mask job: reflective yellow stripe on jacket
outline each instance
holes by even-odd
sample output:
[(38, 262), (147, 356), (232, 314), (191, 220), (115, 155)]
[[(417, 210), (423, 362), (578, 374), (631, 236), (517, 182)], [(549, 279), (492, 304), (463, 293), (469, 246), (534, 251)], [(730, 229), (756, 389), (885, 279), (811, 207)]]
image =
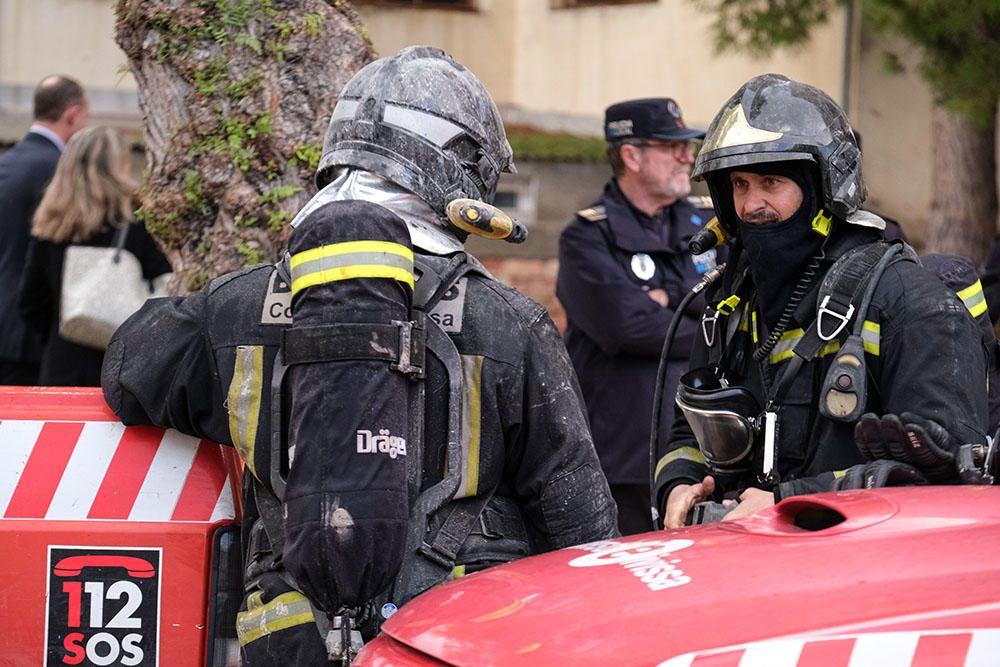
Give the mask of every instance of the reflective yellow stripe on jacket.
[(477, 496), (479, 488), (481, 432), (482, 372), (484, 357), (479, 355), (462, 355), (464, 395), (462, 402), (463, 415), (461, 439), (463, 467), (460, 485), (454, 499)]
[(866, 320), (863, 325), (862, 336), (865, 352), (877, 356), (880, 354), (880, 324)]
[(705, 459), (699, 448), (684, 446), (669, 452), (662, 457), (657, 464), (654, 475), (654, 480), (658, 477), (661, 472), (667, 465), (676, 460), (686, 460), (701, 464), (705, 464)]
[(228, 412), (230, 436), (233, 444), (251, 473), (256, 477), (254, 455), (262, 396), (263, 358), (263, 346), (237, 346), (235, 353), (234, 373), (228, 390), (226, 407)]
[[(800, 328), (784, 332), (772, 350), (769, 358), (770, 364), (777, 364), (794, 356), (793, 350), (795, 346), (804, 335), (804, 331)], [(874, 356), (880, 356), (880, 324), (866, 320), (863, 325), (862, 336), (865, 351)], [(825, 344), (816, 355), (817, 358), (834, 354), (840, 350), (840, 342), (835, 339)]]
[(978, 317), (987, 311), (987, 303), (980, 280), (977, 281), (968, 287), (957, 292), (957, 293), (973, 317)]
[(412, 289), (414, 285), (413, 251), (405, 246), (387, 241), (356, 241), (328, 245), (294, 254), (291, 259), (292, 289), (293, 294), (307, 287), (341, 280), (361, 278), (384, 278), (393, 279), (408, 285)]
[(247, 610), (237, 613), (236, 629), (239, 642), (241, 646), (275, 632), (302, 624), (315, 622), (311, 605), (304, 595), (296, 591), (291, 591), (280, 595), (266, 603), (262, 603), (262, 595), (259, 590), (247, 597)]
[[(800, 328), (796, 328), (785, 332), (780, 338), (772, 350), (769, 359), (771, 364), (776, 364), (793, 356), (793, 348), (804, 335), (804, 330)], [(840, 343), (836, 340), (832, 340), (824, 345), (816, 356), (821, 357), (837, 352), (840, 348)]]

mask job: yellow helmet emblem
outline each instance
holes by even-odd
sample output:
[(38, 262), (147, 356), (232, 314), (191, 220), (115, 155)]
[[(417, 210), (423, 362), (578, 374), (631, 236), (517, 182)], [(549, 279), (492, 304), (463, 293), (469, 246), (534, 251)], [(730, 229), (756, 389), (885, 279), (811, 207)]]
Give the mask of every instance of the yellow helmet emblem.
[(758, 128), (751, 126), (745, 115), (741, 104), (738, 104), (724, 112), (713, 135), (707, 139), (702, 149), (703, 153), (718, 149), (741, 145), (770, 142), (782, 138), (783, 134)]

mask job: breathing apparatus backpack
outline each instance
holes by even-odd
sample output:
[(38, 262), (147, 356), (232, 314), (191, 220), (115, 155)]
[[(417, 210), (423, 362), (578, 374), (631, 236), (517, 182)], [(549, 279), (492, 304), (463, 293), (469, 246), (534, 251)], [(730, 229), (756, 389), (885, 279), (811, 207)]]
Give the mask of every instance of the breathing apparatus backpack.
[[(291, 261), (279, 262), (271, 279), (264, 309), (271, 312), (278, 285), (292, 285), (286, 325), (270, 376), (270, 458), (257, 458), (256, 478), (263, 483), (247, 486), (247, 497), (261, 520), (250, 536), (249, 554), (271, 552), (248, 570), (248, 579), (270, 569), (279, 557), (286, 570), (279, 571), (286, 584), (310, 597), (321, 636), (335, 638), (338, 628), (373, 635), (386, 612), (452, 575), (458, 561), (481, 560), (479, 530), (487, 537), (489, 556), (504, 561), (529, 554), (531, 544), (518, 506), (491, 493), (452, 501), (461, 482), (464, 374), (459, 351), (432, 314), (470, 273), (490, 277), (476, 260), (461, 251), (447, 257), (413, 255), (404, 223), (386, 208), (365, 202), (343, 201), (320, 206), (290, 237)], [(428, 354), (443, 365), (447, 384), (447, 434), (435, 434), (446, 443), (443, 478), (423, 480), (424, 379)], [(298, 493), (289, 497), (289, 479)]]

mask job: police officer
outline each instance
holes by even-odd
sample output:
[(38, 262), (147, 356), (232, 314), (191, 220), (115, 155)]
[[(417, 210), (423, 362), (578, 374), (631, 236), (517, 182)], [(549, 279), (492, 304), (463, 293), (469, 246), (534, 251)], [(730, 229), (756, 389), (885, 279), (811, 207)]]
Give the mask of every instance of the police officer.
[(462, 247), (465, 235), (446, 221), (446, 204), (457, 197), (491, 201), (501, 172), (513, 170), (512, 153), (492, 98), (474, 75), (440, 49), (411, 46), (363, 68), (346, 84), (332, 116), (316, 178), (320, 191), (294, 219), (289, 258), (275, 266), (257, 266), (219, 277), (196, 295), (152, 301), (120, 328), (109, 346), (102, 382), (108, 404), (127, 423), (151, 423), (235, 446), (245, 461), (247, 593), (237, 624), (244, 665), (320, 664), (331, 658), (348, 661), (359, 632), (369, 637), (396, 607), (439, 581), (532, 553), (615, 536), (615, 509), (591, 442), (577, 384), (559, 334), (541, 306), (492, 278)]
[[(628, 100), (608, 107), (605, 114), (606, 151), (614, 174), (593, 206), (580, 211), (561, 234), (557, 294), (567, 313), (566, 344), (582, 388), (598, 454), (618, 506), (620, 530), (626, 535), (650, 530), (648, 458), (651, 408), (659, 356), (667, 327), (682, 297), (717, 261), (715, 248), (694, 258), (687, 252), (687, 240), (714, 216), (706, 197), (690, 197), (690, 174), (697, 143), (705, 133), (686, 126), (676, 101), (666, 98)], [(698, 325), (699, 302), (684, 314), (667, 371), (668, 398), (685, 366)]]
[(750, 80), (735, 93), (712, 122), (693, 177), (706, 179), (724, 229), (736, 240), (722, 279), (708, 291), (703, 334), (696, 338), (690, 372), (682, 378), (677, 395), (678, 419), (655, 468), (654, 497), (668, 527), (679, 527), (695, 504), (708, 498), (730, 498), (740, 503), (726, 518), (745, 516), (786, 497), (836, 488), (844, 471), (891, 453), (906, 466), (905, 475), (934, 482), (951, 480), (954, 454), (963, 443), (984, 443), (987, 423), (986, 345), (973, 317), (957, 295), (921, 266), (906, 245), (882, 243), (882, 220), (858, 208), (867, 196), (856, 144), (843, 111), (822, 91), (770, 73)]

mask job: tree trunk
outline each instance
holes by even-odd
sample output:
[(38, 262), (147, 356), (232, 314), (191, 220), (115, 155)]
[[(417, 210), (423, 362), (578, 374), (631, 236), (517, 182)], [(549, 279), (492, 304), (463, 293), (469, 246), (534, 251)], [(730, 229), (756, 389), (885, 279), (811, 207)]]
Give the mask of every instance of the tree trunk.
[(934, 187), (933, 200), (927, 235), (926, 252), (962, 255), (970, 258), (978, 265), (982, 262), (996, 234), (998, 209), (996, 159), (996, 128), (995, 123), (984, 129), (957, 114), (936, 105), (932, 115)]
[(311, 180), (321, 152), (324, 133), (339, 92), (350, 76), (375, 56), (356, 14), (343, 0), (117, 0), (116, 40), (127, 56), (138, 85), (139, 106), (143, 114), (148, 172), (140, 191), (138, 216), (162, 245), (177, 275), (173, 291), (196, 290), (214, 276), (254, 263), (275, 261), (285, 244), (290, 219), (315, 191)]

